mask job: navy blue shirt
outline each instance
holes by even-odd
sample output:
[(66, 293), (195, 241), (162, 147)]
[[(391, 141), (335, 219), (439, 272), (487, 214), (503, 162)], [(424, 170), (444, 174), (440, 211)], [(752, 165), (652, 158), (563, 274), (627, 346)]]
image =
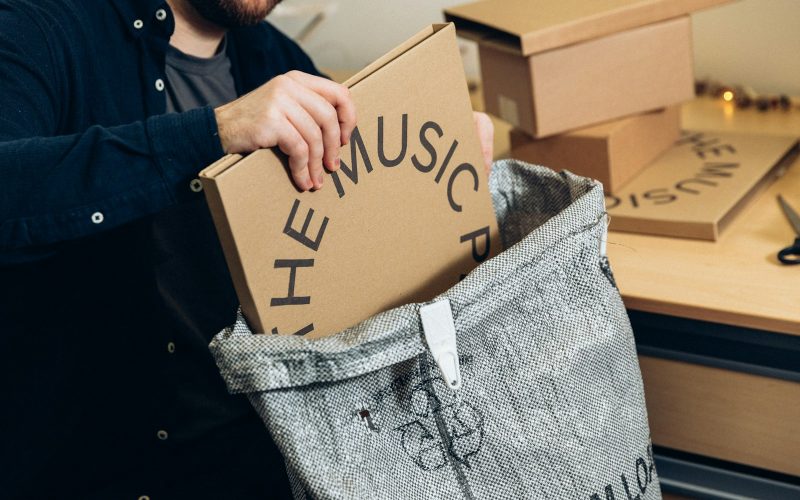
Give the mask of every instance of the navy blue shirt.
[[(3, 388), (0, 458), (2, 496), (77, 498), (246, 498), (282, 491), (273, 483), (286, 480), (273, 445), (245, 399), (228, 395), (206, 348), (211, 336), (234, 319), (237, 302), (202, 193), (191, 188), (198, 171), (223, 155), (211, 106), (165, 115), (165, 55), (174, 25), (172, 14), (164, 0), (0, 0), (0, 346)], [(229, 31), (226, 49), (239, 96), (291, 69), (318, 73), (311, 61), (294, 43), (267, 23)], [(165, 290), (158, 278), (171, 270), (196, 277), (188, 283)], [(167, 210), (173, 222), (167, 228), (154, 222)], [(163, 245), (165, 229), (179, 245)]]

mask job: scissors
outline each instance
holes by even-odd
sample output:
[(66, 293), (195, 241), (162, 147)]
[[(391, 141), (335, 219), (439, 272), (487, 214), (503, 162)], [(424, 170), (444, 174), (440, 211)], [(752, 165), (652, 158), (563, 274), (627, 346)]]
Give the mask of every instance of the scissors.
[(777, 256), (781, 263), (788, 265), (800, 264), (800, 217), (784, 199), (781, 195), (778, 195), (778, 200), (791, 224), (794, 228), (796, 235), (794, 243), (778, 252)]

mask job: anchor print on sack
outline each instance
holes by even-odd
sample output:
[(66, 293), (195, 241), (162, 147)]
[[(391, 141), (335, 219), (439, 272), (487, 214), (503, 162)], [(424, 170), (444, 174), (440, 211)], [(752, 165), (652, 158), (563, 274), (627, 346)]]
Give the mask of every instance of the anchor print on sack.
[(449, 458), (469, 468), (469, 459), (480, 451), (484, 435), (483, 415), (472, 405), (460, 400), (455, 392), (449, 389), (440, 376), (422, 381), (412, 388), (410, 399), (411, 410), (416, 418), (394, 429), (402, 433), (401, 440), (404, 451), (420, 468), (427, 471), (436, 470), (444, 466)]

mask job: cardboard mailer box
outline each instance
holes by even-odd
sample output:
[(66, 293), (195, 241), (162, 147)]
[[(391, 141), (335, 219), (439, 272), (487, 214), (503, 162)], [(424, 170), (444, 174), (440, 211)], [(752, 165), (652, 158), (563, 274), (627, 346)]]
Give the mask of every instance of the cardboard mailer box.
[(717, 240), (724, 229), (746, 204), (793, 162), (798, 153), (797, 138), (723, 132), (696, 132), (686, 131), (675, 145), (646, 168), (620, 191), (605, 198), (610, 220), (610, 230), (711, 240)]
[(478, 41), (485, 109), (531, 135), (539, 138), (642, 112), (666, 107), (692, 98), (694, 94), (692, 53), (690, 12), (730, 1), (726, 0), (484, 0), (444, 10), (446, 19), (455, 23), (460, 35)]
[(358, 122), (349, 144), (341, 147), (341, 170), (326, 174), (322, 190), (300, 193), (291, 182), (285, 157), (275, 150), (261, 150), (246, 156), (230, 155), (203, 170), (200, 176), (244, 314), (255, 332), (319, 337), (338, 332), (386, 309), (406, 303), (428, 300), (449, 288), (481, 262), (499, 252), (500, 241), (453, 25), (432, 25), (345, 82), (357, 107)]
[(546, 166), (556, 170), (565, 170), (601, 181), (606, 193), (614, 193), (661, 154), (670, 148), (680, 135), (680, 110), (678, 105), (664, 109), (632, 116), (542, 139), (534, 139), (517, 129), (512, 129), (510, 133), (511, 156), (527, 162)]

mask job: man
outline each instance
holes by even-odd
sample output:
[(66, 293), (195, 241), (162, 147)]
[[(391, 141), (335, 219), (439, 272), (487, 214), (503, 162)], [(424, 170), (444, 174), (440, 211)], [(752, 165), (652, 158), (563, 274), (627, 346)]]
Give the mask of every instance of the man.
[[(281, 457), (245, 397), (229, 395), (206, 348), (211, 336), (234, 320), (237, 301), (196, 174), (224, 154), (277, 146), (288, 155), (294, 183), (301, 190), (324, 188), (324, 171), (338, 169), (338, 153), (356, 125), (355, 109), (346, 88), (323, 78), (301, 48), (262, 20), (278, 0), (0, 0), (0, 341), (4, 383), (0, 482), (3, 498), (283, 498), (290, 493)], [(492, 127), (485, 116), (475, 117), (487, 157), (491, 157)]]

